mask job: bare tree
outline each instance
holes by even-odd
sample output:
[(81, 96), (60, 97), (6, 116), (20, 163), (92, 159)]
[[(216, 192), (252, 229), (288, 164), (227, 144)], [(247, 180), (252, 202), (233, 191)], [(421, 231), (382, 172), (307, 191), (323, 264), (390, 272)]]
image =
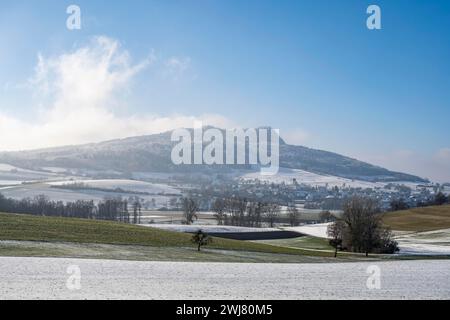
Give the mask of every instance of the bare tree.
[(331, 213), (330, 211), (326, 210), (327, 211), (323, 211), (319, 214), (319, 218), (321, 222), (329, 222), (333, 220), (334, 218), (334, 217)]
[(218, 223), (218, 225), (223, 225), (226, 218), (225, 210), (226, 206), (225, 200), (218, 198), (214, 201), (212, 208), (212, 209), (215, 213), (215, 215), (214, 215)]
[(190, 198), (184, 198), (183, 201), (183, 212), (185, 221), (184, 222), (189, 225), (193, 223), (194, 219), (198, 219), (197, 213), (198, 209), (198, 205), (196, 201), (194, 199)]
[(246, 213), (249, 203), (246, 199), (237, 199), (236, 202), (236, 207), (238, 215), (238, 225), (241, 226), (245, 226), (247, 223), (246, 219), (247, 221)]
[(334, 223), (329, 225), (328, 224), (327, 233), (330, 238), (329, 242), (331, 246), (335, 248), (335, 251), (334, 256), (336, 259), (338, 251), (338, 250), (342, 250), (342, 245), (345, 229), (345, 224), (342, 220), (338, 220)]
[(280, 209), (280, 206), (277, 204), (269, 204), (265, 206), (265, 217), (267, 222), (269, 223), (270, 227), (273, 227), (276, 219), (278, 217)]
[(341, 220), (336, 221), (331, 229), (341, 230), (342, 242), (342, 246), (356, 252), (365, 253), (367, 257), (370, 252), (387, 253), (393, 253), (398, 250), (396, 242), (391, 238), (391, 232), (382, 225), (380, 210), (378, 204), (374, 199), (361, 197), (354, 197), (344, 203), (344, 212)]
[(262, 202), (258, 202), (255, 206), (254, 217), (254, 225), (257, 227), (261, 227), (262, 219), (263, 213), (264, 215), (265, 206)]
[(133, 214), (133, 223), (136, 224), (140, 224), (141, 222), (141, 209), (142, 207), (141, 200), (139, 197), (135, 196), (136, 197), (131, 198), (132, 202)]
[(296, 204), (292, 204), (288, 206), (287, 210), (289, 222), (291, 226), (297, 226), (299, 223), (300, 218), (300, 214), (299, 211), (295, 205)]
[(249, 202), (245, 199), (237, 198), (230, 198), (225, 200), (225, 207), (227, 212), (230, 213), (231, 219), (231, 225), (238, 226), (243, 226), (245, 223), (245, 214), (247, 209), (248, 203)]

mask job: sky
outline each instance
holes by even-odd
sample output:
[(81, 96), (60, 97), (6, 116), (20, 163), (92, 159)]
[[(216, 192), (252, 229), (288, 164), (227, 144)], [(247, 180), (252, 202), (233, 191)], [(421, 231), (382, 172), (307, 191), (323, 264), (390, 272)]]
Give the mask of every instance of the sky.
[[(280, 129), (280, 134), (290, 143), (336, 152), (391, 169), (419, 175), (439, 182), (450, 181), (450, 0), (417, 1), (409, 0), (282, 1), (252, 0), (64, 1), (59, 0), (23, 1), (0, 0), (0, 150), (17, 150), (100, 141), (115, 138), (159, 132), (178, 127), (192, 127), (195, 120), (225, 128), (269, 126)], [(377, 4), (381, 10), (381, 31), (366, 28), (367, 6)], [(68, 30), (66, 8), (73, 3), (81, 8), (81, 30)]]

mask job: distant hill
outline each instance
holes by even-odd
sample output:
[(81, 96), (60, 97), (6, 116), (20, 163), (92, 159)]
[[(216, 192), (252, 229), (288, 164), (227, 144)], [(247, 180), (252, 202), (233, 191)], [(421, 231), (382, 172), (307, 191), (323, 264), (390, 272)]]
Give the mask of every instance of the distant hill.
[[(177, 166), (173, 164), (170, 157), (172, 149), (175, 143), (171, 142), (171, 132), (113, 140), (99, 143), (15, 152), (0, 152), (0, 163), (6, 163), (16, 166), (31, 169), (39, 169), (45, 167), (57, 167), (75, 169), (106, 170), (126, 173), (133, 172), (192, 172), (203, 171), (226, 172), (236, 168), (244, 169), (250, 167), (249, 165), (233, 166), (227, 165), (213, 166), (199, 165)], [(293, 169), (299, 169), (320, 174), (370, 181), (402, 181), (425, 182), (422, 178), (405, 173), (395, 172), (335, 153), (287, 144), (280, 137), (280, 166)]]

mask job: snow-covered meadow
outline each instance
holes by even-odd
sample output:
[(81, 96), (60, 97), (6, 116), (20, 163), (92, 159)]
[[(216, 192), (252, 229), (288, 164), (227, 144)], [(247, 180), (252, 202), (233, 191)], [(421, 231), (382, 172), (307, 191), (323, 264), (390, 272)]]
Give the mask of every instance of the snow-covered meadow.
[[(194, 299), (332, 299), (450, 299), (450, 260), (427, 261), (402, 261), (347, 263), (271, 264), (220, 263), (166, 262), (148, 262), (42, 258), (2, 258), (0, 262), (2, 269), (0, 276), (0, 299), (171, 299), (175, 300)], [(373, 281), (373, 269), (380, 272), (379, 287)], [(76, 276), (79, 270), (81, 276), (78, 288)]]

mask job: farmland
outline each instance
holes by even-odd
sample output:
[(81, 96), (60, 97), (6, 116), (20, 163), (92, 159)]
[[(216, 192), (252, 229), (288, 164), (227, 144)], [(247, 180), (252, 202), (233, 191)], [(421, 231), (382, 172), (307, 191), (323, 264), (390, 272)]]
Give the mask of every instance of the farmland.
[(420, 232), (437, 230), (450, 228), (450, 205), (438, 206), (418, 208), (390, 213), (386, 214), (383, 219), (384, 223), (394, 230), (403, 231), (409, 231)]
[[(375, 262), (381, 273), (380, 289), (372, 289), (367, 286), (368, 266), (374, 266), (373, 262), (318, 264), (293, 264), (265, 263), (261, 264), (233, 263), (153, 262), (71, 259), (36, 258), (13, 258), (0, 258), (1, 269), (0, 282), (7, 285), (0, 286), (0, 296), (4, 299), (163, 299), (179, 300), (184, 299), (322, 299), (450, 299), (450, 264), (449, 260), (431, 261), (401, 261)], [(80, 290), (69, 290), (66, 286), (68, 276), (67, 271), (69, 266), (76, 266), (81, 272)], [(33, 266), (31, 274), (29, 265)]]
[[(265, 262), (278, 261), (289, 262), (334, 261), (330, 252), (312, 251), (261, 243), (214, 238), (213, 243), (204, 250), (205, 254), (195, 252), (190, 235), (182, 233), (114, 222), (66, 218), (43, 217), (9, 214), (0, 214), (0, 244), (0, 255), (16, 256), (24, 256), (95, 257), (101, 255), (112, 258), (121, 259), (130, 259), (161, 260), (230, 261)], [(343, 256), (344, 261), (351, 257)], [(258, 258), (253, 258), (259, 254), (263, 254)], [(80, 248), (78, 253), (75, 248)]]

